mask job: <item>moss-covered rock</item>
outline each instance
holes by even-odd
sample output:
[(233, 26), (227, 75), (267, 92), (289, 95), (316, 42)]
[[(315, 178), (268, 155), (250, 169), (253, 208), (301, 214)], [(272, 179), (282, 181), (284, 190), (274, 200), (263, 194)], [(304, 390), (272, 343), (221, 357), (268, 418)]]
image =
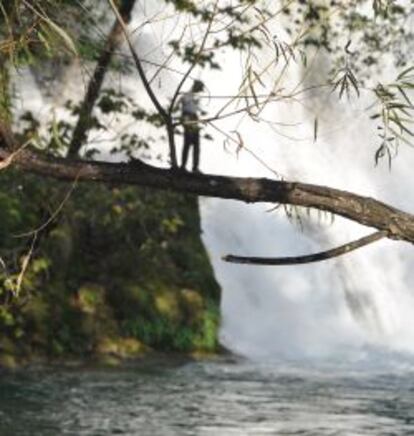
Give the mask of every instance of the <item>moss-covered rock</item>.
[(132, 358), (140, 356), (144, 353), (149, 351), (149, 349), (146, 345), (139, 341), (135, 338), (113, 337), (102, 337), (98, 343), (96, 349), (96, 354), (101, 355), (110, 355), (125, 359), (126, 358)]
[[(19, 360), (41, 355), (62, 359), (66, 356), (99, 356), (113, 363), (117, 360), (135, 356), (149, 350), (195, 352), (213, 352), (218, 350), (217, 334), (219, 322), (219, 290), (207, 255), (200, 237), (200, 223), (197, 198), (139, 188), (117, 188), (101, 185), (80, 185), (73, 193), (58, 216), (37, 236), (31, 260), (22, 280), (18, 278), (22, 270), (22, 259), (28, 252), (33, 241), (33, 235), (18, 239), (12, 236), (39, 227), (58, 209), (70, 186), (12, 172), (0, 173), (0, 218), (3, 219), (0, 234), (0, 257), (7, 263), (7, 269), (0, 272), (0, 353), (5, 364), (12, 361), (10, 356)], [(15, 286), (21, 281), (18, 291)]]

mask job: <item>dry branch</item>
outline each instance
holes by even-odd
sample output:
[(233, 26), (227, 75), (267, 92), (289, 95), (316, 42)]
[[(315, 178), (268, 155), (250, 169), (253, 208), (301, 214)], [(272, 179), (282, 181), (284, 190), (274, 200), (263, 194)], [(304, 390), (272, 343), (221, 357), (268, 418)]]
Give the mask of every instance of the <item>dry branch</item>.
[(302, 256), (282, 257), (269, 258), (265, 257), (256, 257), (246, 256), (228, 255), (223, 257), (224, 261), (232, 263), (255, 265), (277, 266), (305, 264), (319, 262), (337, 257), (358, 249), (384, 238), (388, 235), (386, 231), (378, 231), (362, 238), (329, 250)]

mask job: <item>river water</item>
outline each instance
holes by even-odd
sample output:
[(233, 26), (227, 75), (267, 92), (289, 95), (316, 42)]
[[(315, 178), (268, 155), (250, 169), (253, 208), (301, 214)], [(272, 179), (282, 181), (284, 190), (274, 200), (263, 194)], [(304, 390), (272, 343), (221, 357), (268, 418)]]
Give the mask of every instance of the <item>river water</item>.
[(388, 356), (386, 364), (380, 364), (382, 358), (367, 361), (363, 359), (351, 364), (336, 362), (290, 362), (254, 363), (243, 360), (221, 360), (197, 362), (181, 361), (169, 358), (149, 360), (120, 368), (79, 367), (66, 369), (50, 367), (0, 373), (0, 432), (1, 436), (114, 435), (169, 435), (312, 435), (317, 436), (414, 435), (414, 364), (400, 356)]

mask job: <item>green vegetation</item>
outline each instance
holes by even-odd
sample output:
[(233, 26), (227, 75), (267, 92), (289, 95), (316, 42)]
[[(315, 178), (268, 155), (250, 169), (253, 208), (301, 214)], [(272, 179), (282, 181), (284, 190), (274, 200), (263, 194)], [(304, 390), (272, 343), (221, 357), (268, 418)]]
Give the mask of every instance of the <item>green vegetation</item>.
[[(0, 365), (39, 357), (60, 358), (71, 356), (92, 356), (129, 357), (150, 350), (186, 352), (216, 352), (217, 338), (219, 289), (201, 241), (197, 198), (143, 189), (85, 185), (72, 186), (13, 172), (2, 172), (1, 177), (0, 206), (0, 255), (7, 269), (3, 268), (1, 274), (3, 285), (0, 289)], [(31, 232), (51, 218), (55, 217), (44, 229), (39, 231), (36, 240)], [(29, 251), (32, 255), (26, 270), (22, 269)]]

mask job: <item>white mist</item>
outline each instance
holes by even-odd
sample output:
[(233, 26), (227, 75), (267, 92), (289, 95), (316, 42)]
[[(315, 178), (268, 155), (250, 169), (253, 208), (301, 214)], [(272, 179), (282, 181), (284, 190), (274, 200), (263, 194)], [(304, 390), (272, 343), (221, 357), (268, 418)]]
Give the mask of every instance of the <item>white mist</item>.
[[(220, 259), (223, 254), (282, 256), (306, 254), (331, 248), (374, 231), (338, 217), (332, 223), (328, 217), (312, 212), (310, 218), (302, 211), (302, 229), (288, 220), (282, 208), (269, 212), (273, 205), (251, 205), (219, 200), (202, 200), (204, 240), (211, 254), (217, 277), (223, 288), (221, 338), (226, 346), (244, 355), (260, 359), (299, 358), (364, 358), (376, 351), (390, 350), (410, 353), (414, 351), (414, 300), (412, 291), (414, 254), (411, 247), (402, 242), (382, 241), (340, 258), (304, 266), (272, 267), (226, 264)], [(370, 112), (365, 109), (371, 101), (366, 95), (342, 105), (328, 91), (317, 97), (306, 99), (299, 105), (277, 103), (266, 109), (266, 117), (279, 122), (298, 123), (293, 127), (278, 128), (277, 134), (267, 126), (257, 124), (246, 117), (237, 128), (242, 135), (246, 146), (286, 179), (324, 185), (370, 196), (409, 211), (414, 198), (412, 172), (414, 153), (409, 147), (402, 146), (390, 172), (385, 161), (375, 168), (374, 155), (378, 142), (375, 125), (369, 119)], [(273, 177), (272, 173), (246, 152), (240, 161), (215, 145), (213, 157), (205, 144), (203, 151), (207, 158), (206, 171), (215, 172), (217, 160), (231, 174)], [(317, 115), (320, 128), (317, 141), (313, 139), (313, 121)], [(228, 78), (222, 78), (223, 91), (237, 72), (233, 69)], [(287, 90), (292, 82), (292, 75), (287, 80)], [(234, 130), (228, 122), (227, 131)]]

